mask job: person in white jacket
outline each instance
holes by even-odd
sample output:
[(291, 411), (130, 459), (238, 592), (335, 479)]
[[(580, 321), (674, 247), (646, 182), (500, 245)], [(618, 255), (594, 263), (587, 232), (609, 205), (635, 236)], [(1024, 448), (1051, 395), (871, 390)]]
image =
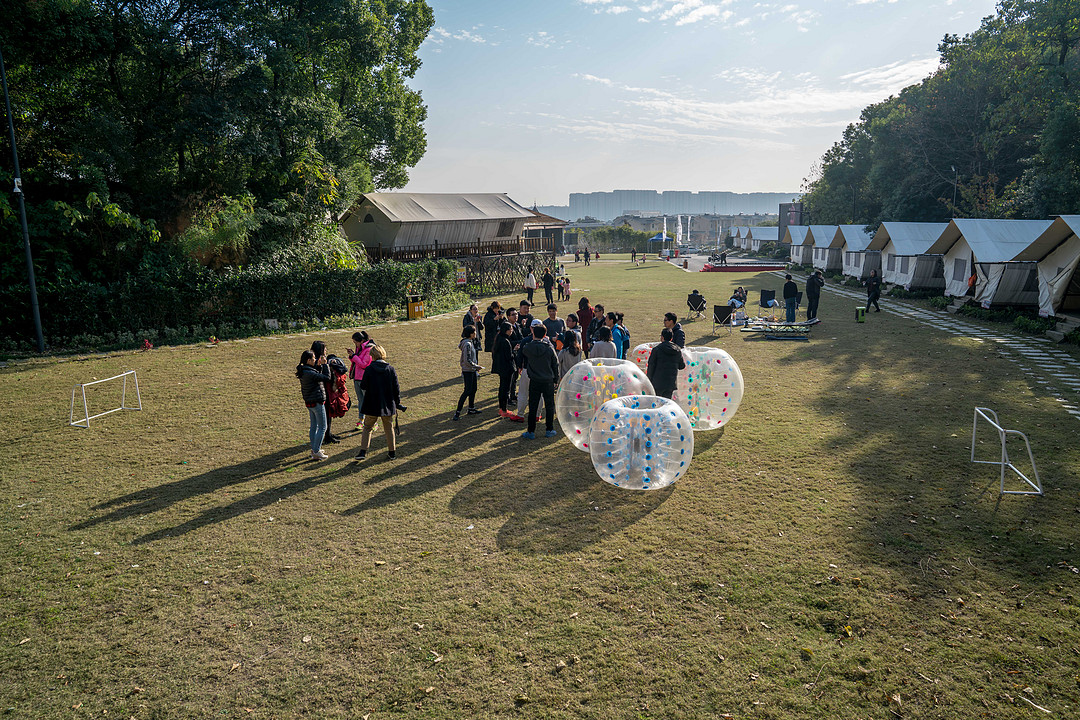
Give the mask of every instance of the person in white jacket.
[(484, 368), (479, 364), (477, 349), (473, 339), (476, 333), (476, 328), (472, 324), (463, 328), (459, 345), (461, 352), (460, 363), (464, 384), (464, 389), (458, 400), (457, 408), (453, 416), (453, 420), (460, 420), (460, 415), (466, 399), (468, 400), (467, 415), (479, 414), (480, 410), (475, 408), (475, 395), (477, 390), (478, 372)]

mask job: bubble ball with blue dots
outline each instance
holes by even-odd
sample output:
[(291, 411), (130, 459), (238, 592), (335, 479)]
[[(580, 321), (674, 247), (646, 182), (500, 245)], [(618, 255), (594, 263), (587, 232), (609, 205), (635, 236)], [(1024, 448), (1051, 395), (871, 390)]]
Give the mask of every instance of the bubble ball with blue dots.
[(585, 451), (589, 451), (589, 429), (591, 420), (599, 407), (609, 400), (629, 395), (652, 395), (655, 391), (644, 372), (631, 361), (612, 358), (585, 359), (571, 367), (561, 380), (556, 395), (556, 415), (561, 429), (577, 448)]
[(679, 480), (689, 468), (694, 448), (694, 438), (689, 419), (681, 407), (673, 400), (649, 395), (626, 395), (606, 401), (594, 413), (589, 428), (589, 451), (594, 468), (600, 477), (612, 485), (626, 489), (661, 489)]
[[(744, 393), (744, 379), (737, 364), (730, 354), (719, 348), (701, 346), (683, 348), (682, 355), (686, 366), (678, 375), (676, 390), (673, 397), (688, 416), (694, 431), (712, 430), (724, 426), (737, 411)], [(658, 342), (639, 344), (630, 355), (639, 368), (646, 369), (651, 350)]]

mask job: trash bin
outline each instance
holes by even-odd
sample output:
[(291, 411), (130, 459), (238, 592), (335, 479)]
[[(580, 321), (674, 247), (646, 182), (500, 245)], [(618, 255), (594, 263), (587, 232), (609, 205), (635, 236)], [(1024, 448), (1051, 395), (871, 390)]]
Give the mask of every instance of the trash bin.
[(679, 250), (677, 247), (674, 251), (674, 257), (678, 258), (679, 256)]
[(684, 269), (688, 269), (688, 260), (683, 259), (683, 267)]
[(866, 307), (860, 306), (856, 306), (855, 311), (855, 319), (857, 323), (861, 323), (865, 322)]
[(424, 317), (424, 302), (421, 295), (406, 295), (407, 307), (407, 318), (411, 320), (416, 319), (420, 319)]

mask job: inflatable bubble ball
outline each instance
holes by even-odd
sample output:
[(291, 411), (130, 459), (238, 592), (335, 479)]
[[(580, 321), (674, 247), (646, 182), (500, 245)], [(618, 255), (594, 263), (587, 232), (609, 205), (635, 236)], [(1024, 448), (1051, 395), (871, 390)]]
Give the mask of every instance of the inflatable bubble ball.
[(659, 344), (658, 342), (649, 342), (637, 345), (629, 354), (627, 358), (634, 361), (643, 372), (647, 371), (648, 360), (650, 356), (652, 348)]
[(728, 353), (718, 348), (704, 346), (684, 348), (685, 369), (679, 372), (677, 388), (673, 397), (686, 413), (695, 431), (716, 429), (726, 424), (737, 411), (744, 393), (744, 381), (738, 365)]
[(688, 417), (679, 405), (671, 400), (654, 396), (635, 395), (621, 397), (607, 401), (594, 413), (589, 430), (589, 451), (594, 468), (603, 480), (620, 488), (633, 489), (659, 489), (674, 483), (686, 473), (693, 455), (694, 441)]
[(654, 393), (654, 388), (643, 372), (632, 361), (607, 358), (583, 360), (572, 367), (561, 380), (556, 396), (556, 412), (560, 427), (578, 449), (589, 451), (589, 424), (597, 409), (606, 401), (627, 395), (650, 395)]

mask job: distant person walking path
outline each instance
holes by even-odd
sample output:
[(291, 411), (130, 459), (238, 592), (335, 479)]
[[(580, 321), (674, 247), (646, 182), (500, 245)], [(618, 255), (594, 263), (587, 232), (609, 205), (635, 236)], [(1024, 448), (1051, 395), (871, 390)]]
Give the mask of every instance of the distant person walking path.
[[(965, 321), (955, 316), (914, 306), (891, 298), (881, 312), (909, 319), (959, 337), (967, 337), (980, 342), (989, 342), (1001, 346), (1003, 357), (1017, 364), (1033, 382), (1033, 389), (1041, 388), (1061, 404), (1062, 408), (1075, 418), (1080, 419), (1080, 362), (1058, 347), (1050, 339), (999, 333)], [(825, 285), (823, 292), (833, 293), (863, 304), (866, 298), (865, 290), (845, 287), (830, 283)], [(829, 318), (829, 322), (842, 322), (845, 320)], [(784, 273), (773, 273), (782, 278)]]

